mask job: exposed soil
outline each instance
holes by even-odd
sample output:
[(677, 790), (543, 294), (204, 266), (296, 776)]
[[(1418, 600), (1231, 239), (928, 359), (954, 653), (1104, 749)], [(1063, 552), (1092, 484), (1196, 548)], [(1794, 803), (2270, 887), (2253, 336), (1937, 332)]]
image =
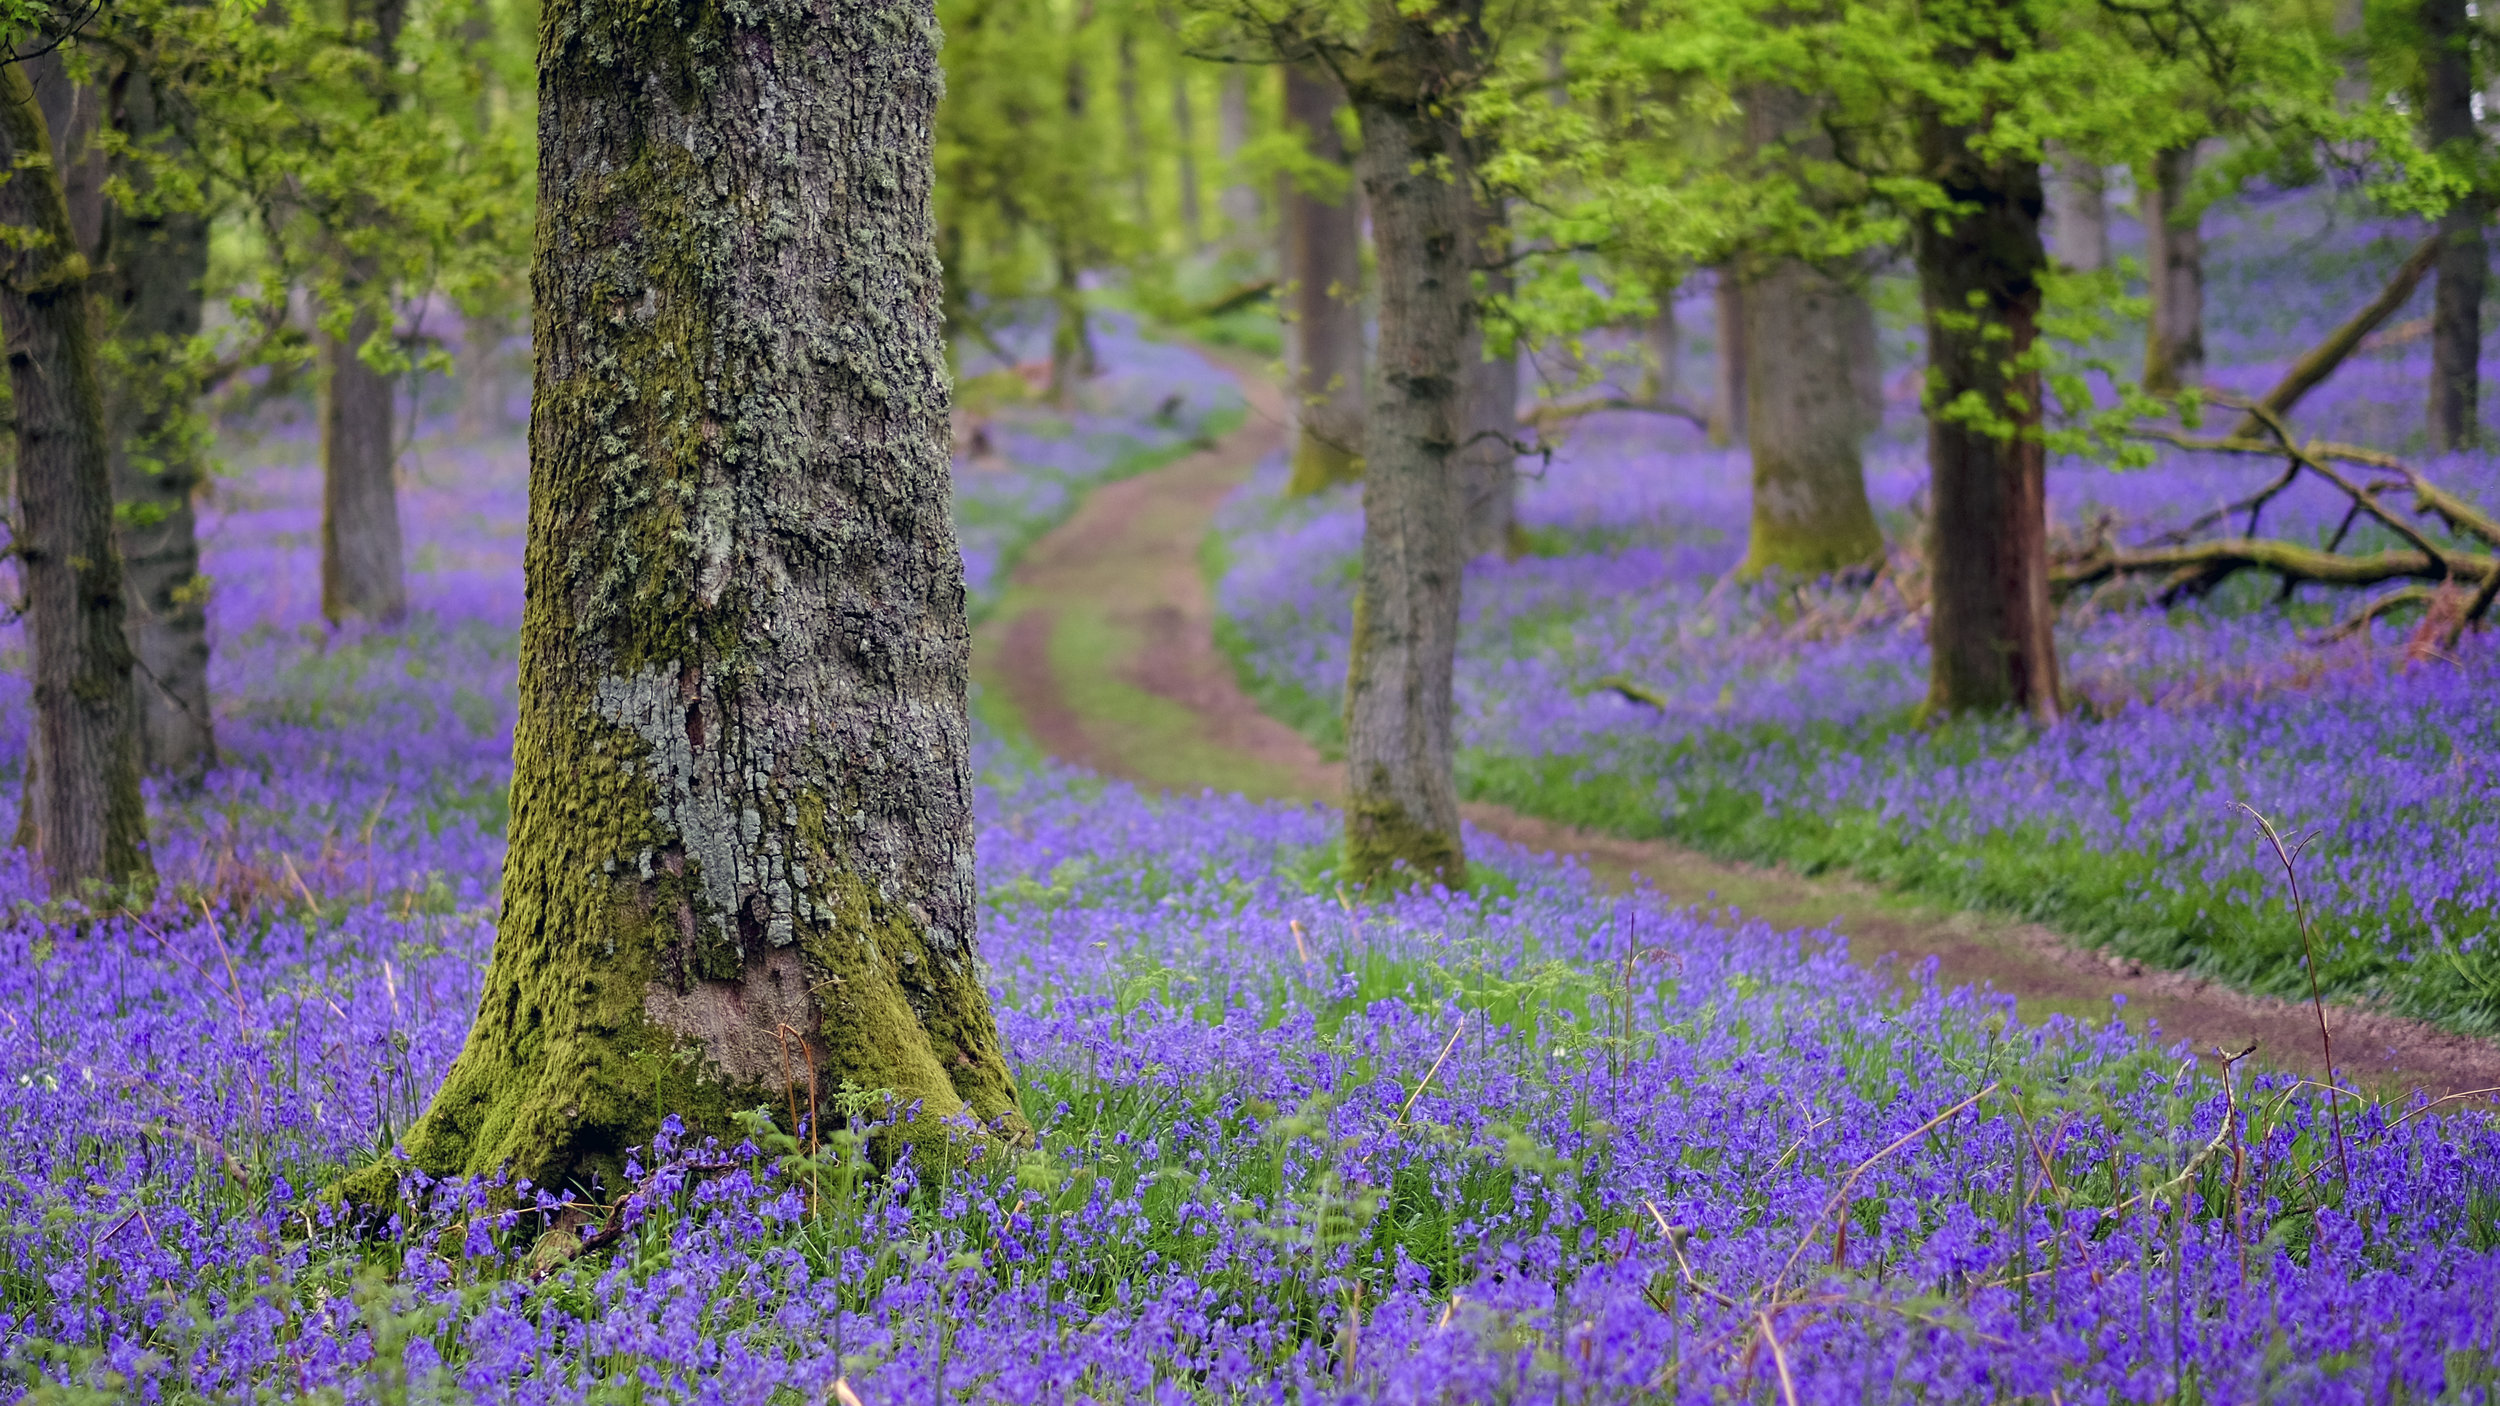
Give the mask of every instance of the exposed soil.
[[(1334, 802), (1343, 778), (1305, 739), (1255, 706), (1212, 641), (1213, 608), (1198, 551), (1222, 498), (1283, 442), (1283, 397), (1253, 366), (1234, 365), (1252, 410), (1244, 425), (1213, 448), (1094, 492), (1069, 520), (1034, 546), (1014, 574), (1011, 595), (980, 637), (975, 662), (984, 687), (1004, 695), (1031, 741), (1057, 757), (1149, 786), (1188, 791), (1213, 786), (1280, 798)], [(2183, 973), (2147, 968), (2034, 925), (1993, 915), (1937, 910), (1858, 881), (1727, 862), (1671, 843), (1594, 834), (1487, 804), (1464, 807), (1471, 825), (1532, 850), (1574, 855), (1611, 884), (1647, 884), (1672, 898), (1789, 928), (1828, 928), (1845, 936), (1858, 961), (1885, 962), (1906, 982), (1931, 958), (1945, 984), (1985, 984), (2016, 996), (2026, 1018), (2058, 1013), (2099, 1021), (2118, 1009), (2207, 1055), (2255, 1046), (2259, 1063), (2316, 1077), (2324, 1072), (2317, 1016), (2309, 1005), (2245, 994)], [(2349, 1005), (2329, 1004), (2326, 1014), (2341, 1079), (2388, 1093), (2500, 1093), (2500, 1045)], [(1088, 641), (1081, 658), (1063, 656), (1062, 640)]]

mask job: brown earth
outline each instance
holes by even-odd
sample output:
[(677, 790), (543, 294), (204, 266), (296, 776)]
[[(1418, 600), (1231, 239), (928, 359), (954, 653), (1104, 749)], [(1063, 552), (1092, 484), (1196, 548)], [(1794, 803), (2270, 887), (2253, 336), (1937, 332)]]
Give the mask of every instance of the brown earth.
[[(1252, 408), (1243, 426), (1214, 446), (1155, 471), (1097, 489), (1068, 521), (1037, 543), (1014, 573), (1010, 595), (979, 636), (975, 669), (994, 720), (1059, 758), (1148, 786), (1332, 803), (1343, 778), (1306, 739), (1256, 708), (1213, 641), (1214, 608), (1198, 554), (1218, 505), (1284, 437), (1283, 397), (1253, 366), (1234, 366)], [(2153, 969), (2069, 941), (2041, 926), (1996, 915), (1941, 910), (1858, 881), (1725, 861), (1666, 842), (1594, 834), (1489, 804), (1464, 807), (1471, 825), (1531, 850), (1576, 856), (1610, 884), (1646, 884), (1675, 900), (1791, 928), (1828, 928), (1844, 936), (1858, 961), (1886, 960), (1905, 982), (1930, 957), (1946, 985), (1984, 984), (2015, 996), (2026, 1019), (2057, 1013), (2104, 1021), (2122, 996), (2124, 1017), (2207, 1055), (2256, 1047), (2256, 1062), (2318, 1078), (2324, 1072), (2317, 1013), (2308, 1005), (2246, 994), (2184, 973)], [(2352, 1005), (2330, 1004), (2325, 1011), (2342, 1080), (2388, 1094), (2500, 1093), (2500, 1045)]]

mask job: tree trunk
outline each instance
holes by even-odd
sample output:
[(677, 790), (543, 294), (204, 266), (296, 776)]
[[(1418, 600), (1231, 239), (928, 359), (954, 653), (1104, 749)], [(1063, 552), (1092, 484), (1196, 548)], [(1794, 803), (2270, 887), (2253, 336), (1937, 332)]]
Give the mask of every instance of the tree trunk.
[(2196, 148), (2192, 145), (2159, 152), (2139, 186), (2138, 199), (2145, 229), (2147, 278), (2152, 304), (2143, 382), (2148, 390), (2167, 393), (2200, 385), (2204, 369), (2201, 217), (2190, 209), (2190, 189), (2196, 165)]
[[(1295, 398), (1296, 430), (1289, 493), (1311, 493), (1361, 474), (1365, 436), (1364, 333), (1361, 303), (1360, 225), (1353, 189), (1330, 201), (1303, 189), (1288, 177), (1281, 188), (1281, 275), (1284, 281), (1288, 367)], [(1335, 82), (1324, 75), (1289, 66), (1283, 71), (1285, 125), (1317, 159), (1342, 168), (1347, 157), (1334, 117), (1341, 98)]]
[(456, 369), (458, 398), (454, 431), (465, 440), (499, 436), (512, 426), (507, 407), (506, 358), (502, 347), (513, 322), (501, 311), (482, 308), (463, 314), (459, 358)]
[[(393, 625), (405, 618), (406, 592), (395, 480), (394, 395), (392, 378), (365, 362), (358, 351), (382, 328), (372, 302), (380, 300), (371, 261), (349, 261), (348, 296), (359, 304), (344, 338), (323, 338), (322, 452), (324, 484), (322, 583), (324, 616), (334, 625), (357, 619)], [(369, 76), (377, 106), (387, 111), (395, 104), (390, 86), (407, 0), (367, 0), (349, 6), (350, 21), (369, 27), (363, 36), (373, 67)]]
[(345, 338), (323, 338), (323, 354), (328, 370), (322, 399), (323, 519), (323, 611), (333, 625), (360, 619), (389, 625), (403, 621), (407, 608), (401, 531), (394, 473), (394, 386), (391, 377), (369, 365), (357, 352), (379, 325), (371, 310), (359, 310)]
[(1239, 248), (1250, 248), (1257, 239), (1262, 215), (1258, 187), (1241, 178), (1238, 166), (1241, 151), (1249, 140), (1250, 118), (1247, 81), (1239, 66), (1225, 71), (1218, 99), (1218, 143), (1225, 183), (1220, 199), (1226, 239)]
[[(147, 160), (129, 160), (120, 173), (140, 199), (135, 208), (109, 210), (111, 261), (101, 285), (117, 355), (106, 385), (118, 543), (124, 567), (143, 761), (148, 770), (196, 782), (217, 760), (208, 683), (207, 581), (200, 575), (194, 497), (205, 476), (204, 427), (193, 410), (199, 387), (186, 369), (185, 347), (201, 330), (210, 251), (208, 219), (196, 210), (148, 207), (152, 168)], [(115, 120), (131, 146), (143, 152), (177, 140), (151, 73), (134, 69), (123, 82)]]
[(1465, 154), (1456, 118), (1437, 103), (1360, 93), (1354, 98), (1364, 139), (1357, 167), (1372, 217), (1380, 291), (1380, 345), (1364, 447), (1364, 531), (1346, 699), (1349, 776), (1345, 815), (1347, 868), (1358, 881), (1375, 882), (1399, 873), (1460, 888), (1466, 879), (1452, 760), (1453, 671), (1460, 598), (1463, 524), (1455, 458), (1465, 422), (1462, 351), (1470, 342), (1473, 199), (1451, 172), (1464, 170)]
[(1173, 76), (1173, 115), (1177, 154), (1180, 216), (1188, 247), (1193, 252), (1203, 247), (1205, 240), (1200, 199), (1194, 112), (1187, 71), (1182, 71)]
[(1047, 395), (1052, 404), (1065, 405), (1071, 400), (1080, 384), (1098, 374), (1099, 364), (1074, 254), (1063, 245), (1056, 253), (1053, 295), (1054, 318)]
[(1740, 281), (1731, 267), (1723, 266), (1715, 271), (1714, 308), (1716, 319), (1716, 384), (1706, 432), (1711, 443), (1721, 447), (1744, 442), (1747, 436), (1748, 391), (1744, 381), (1747, 362), (1744, 339), (1746, 322)]
[(130, 647), (123, 628), (123, 580), (113, 536), (110, 469), (85, 256), (80, 253), (43, 113), (22, 64), (0, 65), (0, 169), (16, 173), (0, 185), (0, 226), (35, 232), (27, 247), (0, 246), (0, 333), (4, 333), (16, 431), (17, 541), (32, 657), (34, 720), (25, 806), (37, 860), (56, 896), (81, 895), (95, 886), (144, 885), (154, 878), (147, 854)]
[(2055, 243), (2059, 261), (2076, 272), (2095, 272), (2108, 265), (2107, 203), (2103, 171), (2095, 162), (2052, 146), (2044, 184), (2048, 206), (2049, 232)]
[(1937, 712), (2020, 708), (2043, 723), (2057, 720), (2060, 705), (2048, 568), (2040, 375), (2020, 365), (2036, 339), (2045, 253), (2039, 229), (2043, 200), (2037, 164), (1971, 151), (1971, 129), (1949, 124), (1930, 113), (1919, 124), (1920, 157), (1962, 215), (1917, 222), (1914, 249), (1927, 319), (1932, 518), (1928, 550), (1931, 585), (1929, 709)]
[[(1462, 559), (1512, 551), (1517, 528), (1516, 473), (1520, 370), (1515, 346), (1508, 354), (1487, 358), (1481, 317), (1470, 319), (1470, 333), (1463, 349), (1465, 425), (1458, 471), (1463, 533)], [(1503, 259), (1509, 249), (1497, 236), (1505, 215), (1500, 203), (1473, 202), (1472, 244), (1483, 267), (1483, 292), (1488, 301), (1511, 295), (1515, 281)]]
[(1646, 362), (1639, 397), (1650, 405), (1663, 406), (1675, 404), (1680, 393), (1681, 342), (1675, 307), (1675, 287), (1660, 288), (1656, 295), (1656, 312), (1641, 327)]
[[(2473, 447), (2480, 439), (2478, 402), (2481, 330), (2480, 313), (2489, 262), (2484, 226), (2492, 203), (2478, 191), (2456, 202), (2440, 219), (2441, 250), (2438, 259), (2431, 334), (2432, 365), (2428, 402), (2429, 427), (2434, 448), (2448, 452)], [(2425, 133), (2432, 148), (2462, 158), (2470, 169), (2479, 165), (2479, 135), (2473, 109), (2474, 77), (2470, 39), (2472, 22), (2465, 0), (2424, 0), (2420, 14), (2425, 38)]]
[[(674, 1112), (695, 1132), (734, 1137), (736, 1111), (832, 1097), (847, 1084), (917, 1110), (879, 1145), (939, 1147), (964, 1116), (1012, 1138), (1028, 1137), (977, 966), (964, 582), (949, 515), (948, 398), (931, 198), (938, 31), (929, 0), (766, 0), (743, 9), (687, 5), (654, 17), (589, 0), (563, 0), (545, 9), (528, 574), (511, 832), (497, 949), (467, 1045), (406, 1147), (418, 1167), (620, 1189), (620, 1161)], [(348, 1188), (358, 1201), (386, 1197), (387, 1162)]]
[(1848, 376), (1860, 414), (1859, 438), (1882, 429), (1886, 406), (1880, 330), (1865, 281), (1872, 276), (1873, 270), (1861, 265), (1846, 278), (1838, 313)]
[(1783, 259), (1742, 285), (1738, 300), (1744, 319), (1742, 338), (1753, 485), (1750, 537), (1739, 575), (1750, 577), (1774, 568), (1812, 577), (1881, 558), (1884, 544), (1865, 491), (1861, 442), (1868, 424), (1851, 309), (1865, 309), (1865, 297), (1846, 278), (1793, 259)]

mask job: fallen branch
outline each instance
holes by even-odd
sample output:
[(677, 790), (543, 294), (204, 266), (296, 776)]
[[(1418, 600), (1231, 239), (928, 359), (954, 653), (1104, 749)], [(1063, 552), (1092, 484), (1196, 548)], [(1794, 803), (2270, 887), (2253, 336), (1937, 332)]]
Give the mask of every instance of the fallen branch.
[[(2305, 394), (2330, 376), (2373, 332), (2408, 300), (2435, 262), (2441, 239), (2435, 235), (2423, 241), (2370, 302), (2299, 359), (2259, 403), (2279, 416), (2289, 413)], [(2233, 438), (2252, 437), (2260, 433), (2260, 421), (2251, 413), (2232, 431)]]
[(1659, 414), (1683, 419), (1699, 428), (1707, 428), (1708, 420), (1705, 415), (1671, 402), (1644, 400), (1621, 397), (1607, 398), (1563, 404), (1544, 404), (1536, 406), (1520, 415), (1518, 423), (1523, 427), (1543, 429), (1552, 424), (1569, 421), (1591, 414), (1610, 412)]
[(2052, 585), (2068, 588), (2095, 584), (2115, 576), (2186, 573), (2206, 590), (2242, 570), (2267, 570), (2294, 582), (2356, 588), (2405, 579), (2441, 580), (2451, 578), (2480, 583), (2491, 579), (2500, 563), (2492, 557), (2395, 549), (2363, 555), (2338, 554), (2278, 539), (2234, 537), (2197, 543), (2130, 548), (2102, 545), (2091, 554), (2053, 565)]

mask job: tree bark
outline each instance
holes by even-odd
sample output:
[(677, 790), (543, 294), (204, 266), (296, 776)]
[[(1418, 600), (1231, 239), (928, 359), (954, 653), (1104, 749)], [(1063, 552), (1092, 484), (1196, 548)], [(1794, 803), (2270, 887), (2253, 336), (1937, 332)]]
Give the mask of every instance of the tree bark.
[(2061, 714), (2049, 583), (2040, 376), (2020, 365), (2036, 339), (2045, 253), (2040, 233), (2043, 198), (2037, 164), (1971, 150), (1972, 131), (1929, 112), (1918, 123), (1919, 156), (1959, 213), (1915, 222), (1914, 251), (1926, 314), (1929, 354), (1929, 444), (1932, 508), (1928, 553), (1931, 584), (1929, 708), (1934, 711), (2021, 709), (2045, 724)]
[[(207, 581), (200, 573), (194, 497), (206, 475), (204, 429), (193, 408), (199, 389), (183, 353), (201, 330), (210, 251), (208, 219), (198, 210), (157, 206), (149, 161), (134, 158), (119, 173), (135, 194), (132, 206), (108, 209), (110, 262), (97, 290), (105, 304), (114, 351), (105, 386), (117, 533), (127, 592), (128, 632), (136, 664), (134, 684), (145, 768), (191, 783), (217, 761), (208, 683)], [(154, 75), (136, 68), (125, 77), (113, 117), (125, 140), (142, 152), (178, 140)]]
[(1711, 444), (1724, 447), (1747, 440), (1746, 419), (1749, 397), (1746, 385), (1745, 319), (1741, 282), (1732, 267), (1723, 265), (1715, 271), (1714, 308), (1716, 320), (1716, 383), (1706, 431)]
[(1865, 490), (1861, 441), (1869, 426), (1852, 311), (1866, 311), (1864, 295), (1846, 278), (1795, 259), (1781, 259), (1743, 284), (1738, 300), (1745, 320), (1743, 336), (1753, 488), (1748, 548), (1738, 572), (1747, 578), (1774, 569), (1814, 576), (1881, 558), (1884, 543)]
[(1247, 81), (1240, 67), (1227, 68), (1218, 97), (1218, 146), (1225, 184), (1219, 201), (1228, 243), (1247, 250), (1257, 240), (1261, 219), (1261, 202), (1257, 186), (1241, 178), (1238, 167), (1239, 154), (1249, 139), (1250, 119)]
[(31, 649), (34, 714), (26, 806), (37, 861), (56, 896), (147, 884), (154, 876), (147, 854), (130, 647), (124, 632), (122, 567), (113, 540), (110, 465), (97, 367), (87, 259), (80, 251), (43, 112), (21, 63), (0, 66), (0, 169), (15, 173), (0, 185), (0, 226), (33, 232), (33, 239), (0, 247), (0, 333), (4, 333), (16, 431), (17, 537)]
[[(1463, 350), (1465, 426), (1458, 466), (1464, 560), (1512, 550), (1517, 527), (1516, 494), (1516, 449), (1520, 373), (1516, 348), (1506, 355), (1487, 357), (1481, 317), (1470, 319), (1470, 332)], [(1509, 251), (1495, 238), (1505, 217), (1499, 202), (1472, 201), (1472, 245), (1483, 267), (1483, 294), (1488, 300), (1508, 297), (1513, 290), (1513, 276), (1501, 257)]]
[(1358, 881), (1375, 882), (1401, 874), (1460, 888), (1466, 880), (1452, 752), (1453, 672), (1460, 599), (1463, 527), (1456, 452), (1465, 425), (1463, 348), (1470, 344), (1473, 199), (1453, 173), (1465, 171), (1466, 154), (1456, 118), (1438, 103), (1394, 90), (1353, 94), (1364, 138), (1357, 169), (1371, 212), (1380, 286), (1380, 344), (1364, 447), (1364, 532), (1347, 687), (1348, 798), (1345, 811), (1347, 868)]
[(1655, 294), (1656, 312), (1642, 325), (1641, 332), (1646, 362), (1638, 398), (1653, 405), (1665, 406), (1675, 403), (1680, 393), (1681, 338), (1675, 308), (1675, 288), (1668, 285)]
[(675, 1112), (697, 1133), (734, 1134), (734, 1111), (834, 1095), (846, 1083), (918, 1109), (879, 1145), (937, 1147), (966, 1116), (1007, 1137), (1027, 1137), (976, 961), (964, 582), (949, 512), (948, 396), (931, 197), (938, 30), (929, 0), (770, 0), (738, 11), (687, 4), (656, 13), (594, 0), (548, 5), (541, 47), (541, 197), (534, 285), (536, 374), (520, 713), (502, 922), (477, 1025), (406, 1149), (420, 1167), (616, 1187), (621, 1157)]
[(505, 356), (502, 347), (513, 322), (502, 311), (479, 308), (463, 314), (457, 367), (458, 393), (455, 430), (461, 438), (476, 439), (502, 435), (512, 424), (506, 407)]
[(2097, 272), (2108, 265), (2107, 203), (2103, 171), (2095, 162), (2052, 145), (2044, 181), (2050, 231), (2060, 263), (2077, 272)]
[(1195, 119), (1188, 72), (1183, 69), (1173, 75), (1173, 115), (1176, 143), (1180, 219), (1189, 249), (1194, 252), (1204, 246), (1205, 238), (1200, 198)]
[[(1289, 492), (1308, 493), (1358, 477), (1363, 468), (1365, 382), (1359, 222), (1355, 194), (1351, 188), (1333, 202), (1305, 190), (1288, 177), (1280, 188), (1281, 230), (1280, 272), (1285, 284), (1287, 357), (1296, 423)], [(1283, 70), (1285, 123), (1314, 158), (1342, 168), (1347, 156), (1334, 117), (1342, 98), (1333, 79), (1290, 65)]]
[(2202, 384), (2204, 366), (2201, 216), (2191, 209), (2190, 190), (2198, 156), (2193, 144), (2158, 153), (2139, 185), (2138, 198), (2145, 230), (2147, 279), (2152, 302), (2143, 380), (2147, 390), (2170, 393)]
[[(2446, 452), (2470, 448), (2480, 440), (2478, 401), (2482, 298), (2488, 278), (2489, 258), (2484, 226), (2491, 209), (2491, 201), (2477, 190), (2442, 213), (2431, 335), (2432, 366), (2428, 398), (2428, 418), (2433, 447)], [(2465, 158), (2470, 168), (2478, 167), (2479, 135), (2472, 105), (2475, 88), (2470, 38), (2472, 21), (2465, 0), (2424, 0), (2420, 14), (2425, 41), (2425, 134), (2434, 150)]]
[[(378, 298), (377, 273), (369, 260), (350, 260), (347, 293), (359, 303), (344, 337), (323, 338), (322, 453), (324, 476), (322, 535), (323, 611), (333, 625), (359, 619), (390, 625), (406, 617), (406, 591), (395, 479), (394, 388), (390, 377), (365, 362), (358, 350), (382, 328), (370, 300)], [(364, 37), (372, 64), (370, 77), (377, 106), (387, 111), (395, 103), (390, 86), (407, 0), (368, 0), (349, 6), (350, 21), (367, 27)]]
[[(1865, 492), (1860, 442), (1869, 427), (1865, 359), (1873, 358), (1871, 309), (1847, 270), (1824, 269), (1791, 256), (1731, 265), (1722, 276), (1733, 287), (1744, 411), (1754, 476), (1748, 550), (1738, 569), (1747, 578), (1775, 568), (1811, 576), (1880, 558), (1884, 546)], [(1746, 146), (1757, 159), (1773, 162), (1830, 156), (1807, 95), (1782, 85), (1752, 85), (1745, 94)]]

